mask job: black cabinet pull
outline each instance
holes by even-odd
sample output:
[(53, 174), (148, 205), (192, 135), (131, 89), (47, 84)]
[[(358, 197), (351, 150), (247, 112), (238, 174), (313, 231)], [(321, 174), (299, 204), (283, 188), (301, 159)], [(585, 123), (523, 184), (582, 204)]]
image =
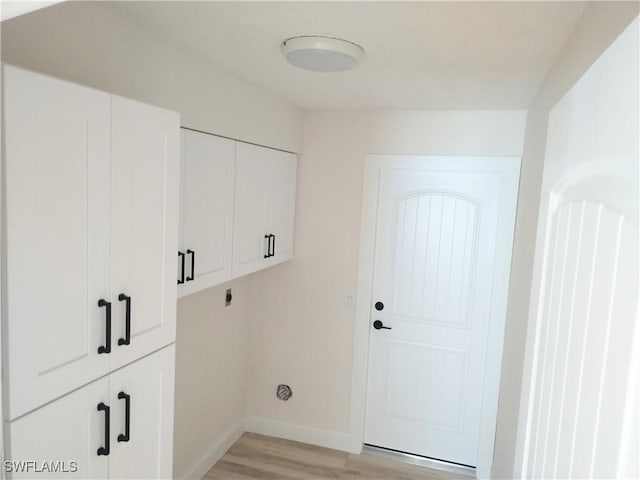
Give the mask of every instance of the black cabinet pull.
[(267, 252), (264, 256), (265, 259), (270, 257), (270, 247), (271, 243), (270, 240), (271, 236), (266, 234), (263, 236), (265, 237), (263, 238), (267, 240)]
[(109, 455), (110, 451), (110, 407), (101, 402), (97, 406), (97, 411), (105, 411), (104, 422), (104, 430), (105, 434), (104, 439), (104, 446), (98, 448), (97, 453), (98, 456), (105, 456)]
[(125, 401), (125, 434), (119, 434), (117, 438), (117, 442), (128, 442), (130, 439), (130, 395), (126, 394), (126, 393), (122, 391), (118, 393), (118, 399), (122, 400), (123, 398)]
[(178, 251), (178, 255), (181, 259), (181, 277), (182, 278), (178, 279), (177, 284), (183, 284), (185, 281), (185, 253)]
[(118, 301), (125, 301), (125, 337), (118, 339), (118, 345), (130, 345), (131, 329), (131, 297), (121, 293), (118, 297)]
[(187, 276), (185, 280), (186, 281), (192, 281), (194, 280), (195, 268), (195, 252), (192, 250), (188, 249), (187, 251), (186, 249), (186, 255), (191, 254), (191, 277)]
[(111, 353), (111, 303), (101, 298), (98, 302), (98, 307), (106, 307), (106, 333), (105, 346), (98, 346), (98, 354), (107, 354)]
[(271, 257), (275, 255), (275, 235), (271, 234), (265, 234), (264, 238), (267, 240), (267, 254), (263, 256), (265, 259)]

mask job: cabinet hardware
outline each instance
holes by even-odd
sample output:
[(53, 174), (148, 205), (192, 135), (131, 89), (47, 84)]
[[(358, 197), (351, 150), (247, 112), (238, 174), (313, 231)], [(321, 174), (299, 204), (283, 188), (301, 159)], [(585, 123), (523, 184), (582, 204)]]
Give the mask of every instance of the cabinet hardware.
[(130, 345), (131, 327), (131, 297), (121, 293), (118, 297), (118, 301), (125, 301), (125, 334), (124, 338), (118, 339), (118, 345)]
[(185, 280), (186, 281), (192, 281), (194, 280), (195, 270), (195, 252), (192, 250), (188, 249), (187, 251), (186, 249), (186, 255), (191, 254), (191, 276), (187, 276)]
[(98, 307), (106, 307), (106, 331), (105, 346), (98, 346), (98, 354), (107, 354), (111, 353), (111, 303), (101, 298), (98, 302)]
[(185, 253), (178, 251), (178, 255), (181, 259), (181, 278), (176, 282), (179, 284), (183, 284), (185, 281)]
[(378, 330), (383, 329), (391, 329), (391, 327), (388, 327), (384, 326), (383, 322), (379, 320), (375, 320), (373, 323), (373, 325), (374, 329)]
[(108, 456), (110, 452), (110, 407), (101, 402), (97, 406), (97, 411), (104, 411), (105, 414), (104, 419), (104, 446), (98, 448), (97, 453), (98, 456)]
[(270, 235), (265, 234), (263, 238), (267, 240), (267, 252), (264, 256), (265, 259), (270, 257)]
[(264, 238), (267, 240), (267, 254), (263, 256), (265, 259), (271, 257), (275, 255), (275, 235), (271, 234), (265, 234)]
[(130, 395), (126, 394), (126, 393), (122, 391), (118, 393), (118, 399), (122, 400), (123, 398), (125, 401), (125, 434), (119, 434), (117, 438), (117, 442), (128, 442), (130, 439)]

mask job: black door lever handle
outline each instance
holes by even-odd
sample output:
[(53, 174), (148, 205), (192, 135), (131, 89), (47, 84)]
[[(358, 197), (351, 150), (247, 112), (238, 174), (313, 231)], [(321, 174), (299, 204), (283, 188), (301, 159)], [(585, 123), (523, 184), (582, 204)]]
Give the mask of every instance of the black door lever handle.
[(378, 330), (383, 329), (391, 329), (393, 328), (384, 326), (383, 322), (379, 320), (375, 320), (373, 323), (373, 325), (374, 329)]

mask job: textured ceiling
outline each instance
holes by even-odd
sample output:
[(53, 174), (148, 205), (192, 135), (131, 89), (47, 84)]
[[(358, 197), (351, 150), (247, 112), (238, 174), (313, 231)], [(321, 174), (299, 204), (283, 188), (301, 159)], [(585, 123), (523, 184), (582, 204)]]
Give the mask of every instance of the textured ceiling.
[[(579, 20), (586, 5), (582, 2), (316, 2), (307, 1), (287, 2), (166, 2), (144, 1), (140, 2), (105, 2), (104, 7), (134, 20), (142, 26), (171, 39), (208, 62), (303, 108), (318, 109), (519, 109), (528, 107), (546, 74)], [(283, 39), (301, 35), (321, 35), (344, 38), (365, 47), (365, 61), (355, 70), (338, 73), (312, 73), (288, 65), (279, 49)]]

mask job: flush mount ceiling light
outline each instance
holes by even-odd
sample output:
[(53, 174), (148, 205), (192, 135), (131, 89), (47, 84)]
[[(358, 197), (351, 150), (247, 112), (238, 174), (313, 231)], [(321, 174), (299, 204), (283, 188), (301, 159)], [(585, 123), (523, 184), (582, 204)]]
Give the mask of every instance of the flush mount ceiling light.
[(364, 49), (353, 42), (335, 38), (318, 36), (301, 36), (287, 39), (282, 43), (282, 50), (288, 61), (295, 66), (309, 70), (320, 72), (335, 72), (349, 70), (358, 65), (364, 57)]

